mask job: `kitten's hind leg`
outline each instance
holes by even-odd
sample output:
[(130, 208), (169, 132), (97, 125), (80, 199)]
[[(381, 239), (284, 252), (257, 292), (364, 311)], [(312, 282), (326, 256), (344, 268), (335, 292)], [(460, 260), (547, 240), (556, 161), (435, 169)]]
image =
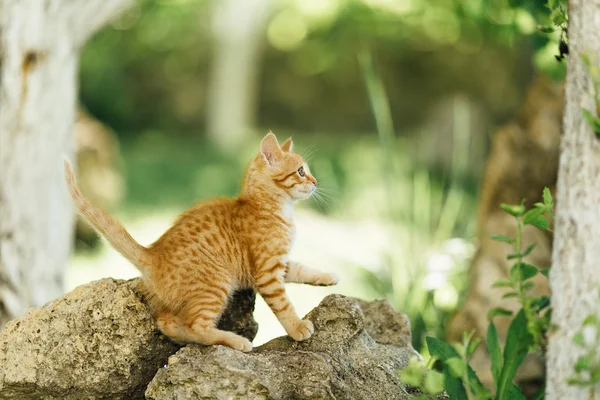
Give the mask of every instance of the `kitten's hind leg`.
[(207, 345), (224, 345), (240, 351), (247, 352), (251, 351), (253, 347), (252, 343), (247, 339), (232, 332), (222, 330), (212, 327), (207, 327), (194, 324), (190, 329), (196, 339), (195, 342)]
[(207, 345), (220, 344), (242, 351), (247, 352), (252, 350), (252, 343), (247, 339), (232, 332), (217, 329), (216, 325), (221, 314), (223, 312), (229, 298), (230, 287), (226, 287), (216, 284), (210, 287), (204, 287), (194, 291), (193, 298), (187, 300), (183, 318), (184, 324), (185, 336), (191, 342), (195, 342)]
[(214, 328), (203, 329), (205, 328), (195, 326), (189, 327), (183, 324), (182, 320), (178, 317), (172, 314), (164, 313), (159, 316), (157, 320), (157, 324), (160, 331), (176, 343), (183, 345), (190, 343), (199, 343), (207, 345), (214, 344), (222, 344), (232, 348), (246, 352), (252, 350), (252, 343), (246, 339), (231, 332), (219, 330)]
[(179, 344), (186, 344), (190, 342), (189, 338), (187, 334), (186, 329), (181, 319), (175, 315), (170, 313), (161, 313), (156, 319), (156, 323), (158, 328), (163, 334), (167, 336), (173, 341)]
[(299, 263), (290, 260), (287, 264), (287, 269), (285, 278), (285, 282), (296, 283), (303, 283), (318, 286), (330, 286), (335, 285), (340, 281), (337, 275), (333, 273), (324, 273), (307, 267)]

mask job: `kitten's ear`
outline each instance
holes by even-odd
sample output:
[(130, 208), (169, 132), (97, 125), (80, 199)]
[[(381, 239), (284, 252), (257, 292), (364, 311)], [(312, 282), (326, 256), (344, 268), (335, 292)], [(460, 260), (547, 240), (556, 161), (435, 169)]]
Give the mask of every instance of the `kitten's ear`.
[(282, 144), (281, 145), (281, 150), (285, 152), (291, 152), (293, 148), (293, 142), (291, 137), (290, 137)]
[(266, 161), (271, 166), (282, 158), (283, 153), (274, 134), (270, 131), (262, 140), (260, 146), (260, 150), (261, 154)]

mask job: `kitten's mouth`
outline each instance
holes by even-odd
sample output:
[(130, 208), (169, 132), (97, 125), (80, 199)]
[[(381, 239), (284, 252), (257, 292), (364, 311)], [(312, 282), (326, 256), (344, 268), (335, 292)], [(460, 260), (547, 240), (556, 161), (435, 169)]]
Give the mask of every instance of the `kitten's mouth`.
[(315, 192), (316, 188), (311, 188), (313, 189), (303, 190), (300, 193), (308, 198), (309, 197)]

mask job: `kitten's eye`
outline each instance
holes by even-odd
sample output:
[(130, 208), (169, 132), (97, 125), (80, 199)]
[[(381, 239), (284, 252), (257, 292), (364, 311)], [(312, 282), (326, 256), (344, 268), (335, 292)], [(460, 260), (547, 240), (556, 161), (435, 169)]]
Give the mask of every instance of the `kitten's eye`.
[(305, 172), (303, 168), (304, 167), (300, 167), (297, 171), (300, 176), (303, 177), (305, 176)]

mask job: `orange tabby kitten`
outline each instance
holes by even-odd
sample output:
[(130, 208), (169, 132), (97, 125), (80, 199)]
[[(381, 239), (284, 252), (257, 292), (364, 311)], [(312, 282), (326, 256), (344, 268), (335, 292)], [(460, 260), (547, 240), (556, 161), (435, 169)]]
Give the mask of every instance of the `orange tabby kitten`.
[(335, 274), (317, 272), (287, 258), (295, 235), (291, 207), (294, 201), (306, 199), (315, 191), (317, 182), (303, 158), (292, 152), (292, 139), (288, 139), (280, 147), (274, 134), (268, 133), (261, 142), (260, 151), (250, 164), (241, 193), (236, 199), (222, 198), (199, 204), (182, 214), (172, 227), (149, 247), (143, 247), (132, 238), (119, 222), (84, 198), (76, 184), (74, 174), (68, 162), (65, 163), (68, 186), (79, 211), (111, 245), (139, 269), (152, 313), (160, 330), (174, 341), (182, 343), (222, 344), (247, 352), (253, 348), (250, 341), (234, 333), (217, 329), (216, 324), (229, 298), (236, 289), (253, 288), (260, 293), (290, 336), (297, 341), (308, 339), (313, 333), (313, 323), (298, 317), (286, 294), (284, 282), (295, 282), (316, 285), (334, 285), (339, 281)]

